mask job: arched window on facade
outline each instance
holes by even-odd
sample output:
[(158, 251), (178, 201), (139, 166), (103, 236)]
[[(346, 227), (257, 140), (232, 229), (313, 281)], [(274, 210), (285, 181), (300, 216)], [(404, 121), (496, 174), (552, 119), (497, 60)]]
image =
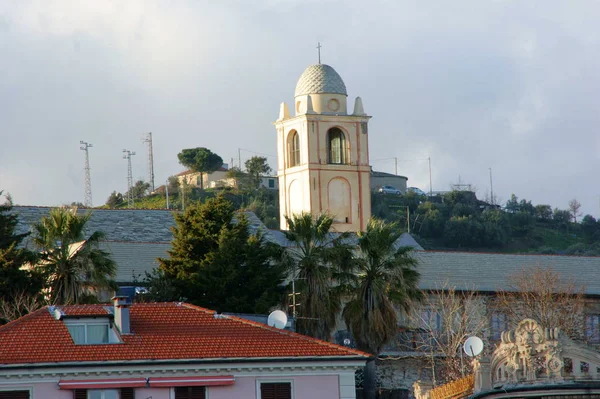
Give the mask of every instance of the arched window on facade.
[(300, 143), (299, 134), (293, 129), (288, 136), (288, 167), (292, 167), (300, 165)]
[(327, 136), (328, 154), (328, 163), (333, 164), (345, 164), (349, 163), (348, 148), (348, 144), (344, 133), (338, 128), (333, 128), (328, 130)]

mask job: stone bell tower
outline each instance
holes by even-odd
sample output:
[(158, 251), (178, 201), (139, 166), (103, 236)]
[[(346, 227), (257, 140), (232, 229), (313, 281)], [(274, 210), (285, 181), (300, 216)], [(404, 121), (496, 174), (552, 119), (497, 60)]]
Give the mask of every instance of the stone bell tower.
[(316, 214), (327, 213), (334, 218), (334, 230), (341, 232), (350, 231), (363, 231), (371, 215), (370, 186), (370, 171), (368, 151), (368, 122), (371, 117), (365, 114), (361, 98), (357, 96), (352, 114), (347, 112), (347, 94), (346, 87), (341, 77), (331, 66), (319, 63), (308, 67), (299, 78), (295, 90), (294, 113), (292, 117), (286, 103), (281, 104), (279, 117), (275, 123), (277, 134), (278, 172), (280, 200), (281, 229), (286, 230), (287, 224), (284, 216), (305, 212)]

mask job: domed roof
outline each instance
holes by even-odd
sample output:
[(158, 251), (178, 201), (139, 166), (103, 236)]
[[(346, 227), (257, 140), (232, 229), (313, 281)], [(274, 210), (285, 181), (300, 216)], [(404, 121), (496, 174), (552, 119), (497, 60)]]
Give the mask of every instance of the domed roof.
[(347, 95), (346, 87), (341, 77), (331, 66), (323, 64), (316, 64), (310, 66), (303, 72), (298, 81), (295, 91), (295, 96), (310, 94), (329, 93)]

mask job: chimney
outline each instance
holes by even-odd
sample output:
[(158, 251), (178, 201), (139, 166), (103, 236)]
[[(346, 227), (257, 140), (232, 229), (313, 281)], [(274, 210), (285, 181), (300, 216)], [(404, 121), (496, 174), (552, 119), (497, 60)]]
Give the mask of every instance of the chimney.
[(125, 296), (116, 296), (112, 298), (114, 306), (114, 322), (121, 334), (130, 334), (130, 309), (129, 311), (130, 302), (129, 297)]

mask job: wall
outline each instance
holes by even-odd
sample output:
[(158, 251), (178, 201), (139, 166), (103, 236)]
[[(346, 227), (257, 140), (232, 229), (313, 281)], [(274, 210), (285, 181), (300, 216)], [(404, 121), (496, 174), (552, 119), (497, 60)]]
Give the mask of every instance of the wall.
[[(303, 375), (291, 374), (287, 376), (276, 373), (263, 372), (253, 376), (236, 376), (234, 385), (207, 387), (207, 397), (212, 399), (249, 398), (257, 399), (258, 385), (261, 381), (268, 382), (275, 382), (279, 381), (292, 383), (293, 395), (294, 399), (328, 399), (332, 398), (355, 399), (354, 382), (354, 372), (345, 372), (317, 375)], [(57, 383), (61, 377), (45, 378), (46, 382), (42, 382), (38, 379), (29, 383), (22, 380), (14, 382), (0, 382), (0, 390), (19, 390), (32, 389), (34, 399), (72, 399), (72, 390), (59, 390)], [(135, 394), (137, 398), (170, 399), (170, 388), (135, 388)]]

